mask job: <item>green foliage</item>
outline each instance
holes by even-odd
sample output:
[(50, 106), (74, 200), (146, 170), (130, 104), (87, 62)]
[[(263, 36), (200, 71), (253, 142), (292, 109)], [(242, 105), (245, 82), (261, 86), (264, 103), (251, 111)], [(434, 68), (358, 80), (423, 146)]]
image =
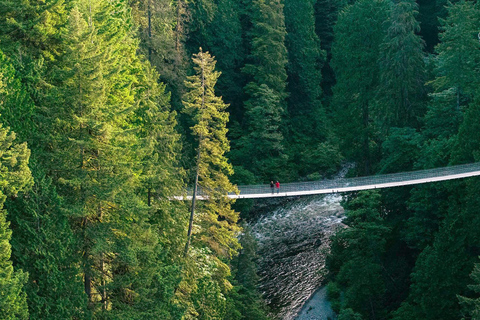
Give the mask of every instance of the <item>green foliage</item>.
[(332, 57), (332, 45), (334, 38), (334, 33), (333, 29), (338, 17), (338, 13), (342, 5), (342, 1), (334, 0), (317, 0), (314, 5), (315, 13), (315, 30), (317, 35), (320, 40), (321, 47), (326, 53), (325, 61), (322, 70), (322, 79), (323, 101), (327, 107), (332, 96), (332, 88), (335, 83), (335, 75), (330, 64)]
[[(7, 213), (3, 206), (7, 196), (16, 196), (19, 192), (31, 187), (33, 180), (28, 165), (30, 152), (25, 143), (21, 144), (15, 143), (15, 134), (7, 128), (3, 128), (0, 124), (0, 317), (4, 319), (28, 319), (28, 312), (26, 296), (25, 292), (23, 288), (29, 275), (20, 269), (14, 270), (11, 259), (11, 247), (10, 243), (12, 232), (9, 228), (10, 223), (7, 220)], [(3, 76), (0, 72), (0, 98), (5, 96)], [(0, 104), (4, 100), (0, 99)]]
[(202, 203), (201, 212), (198, 223), (201, 227), (195, 238), (209, 247), (220, 256), (230, 257), (234, 255), (240, 246), (235, 236), (240, 230), (236, 224), (238, 219), (238, 214), (230, 208), (232, 201), (225, 197), (227, 193), (236, 190), (227, 177), (233, 174), (232, 166), (224, 155), (229, 149), (229, 143), (226, 136), (227, 131), (226, 124), (228, 120), (227, 105), (223, 103), (222, 99), (215, 95), (214, 88), (220, 73), (215, 70), (215, 61), (208, 52), (201, 51), (192, 58), (195, 65), (196, 75), (189, 77), (186, 86), (190, 91), (184, 97), (185, 112), (193, 117), (195, 124), (192, 128), (193, 133), (198, 139), (198, 152), (196, 173), (196, 181), (204, 196), (210, 198)]
[[(6, 211), (2, 209), (0, 213), (0, 287), (1, 291), (0, 298), (0, 316), (4, 319), (28, 319), (28, 310), (26, 296), (23, 288), (28, 278), (28, 274), (23, 272), (22, 270), (14, 270), (12, 263), (10, 260), (11, 251), (11, 247), (9, 242), (11, 238), (11, 231), (9, 228), (9, 224), (6, 219)], [(2, 193), (2, 202), (4, 201), (5, 197)]]
[(472, 68), (480, 59), (479, 47), (477, 34), (480, 26), (479, 14), (477, 5), (470, 1), (461, 1), (455, 4), (450, 3), (447, 7), (448, 13), (448, 17), (442, 21), (442, 27), (443, 31), (440, 35), (441, 42), (436, 48), (438, 55), (438, 76), (434, 83), (437, 91), (446, 90), (453, 88), (457, 96), (457, 108), (469, 101), (476, 96), (478, 85), (478, 68)]
[[(336, 133), (341, 139), (341, 149), (347, 158), (358, 161), (361, 172), (365, 174), (371, 173), (376, 157), (373, 153), (378, 142), (377, 130), (374, 125), (372, 115), (376, 92), (380, 82), (380, 70), (378, 62), (380, 58), (381, 45), (386, 33), (386, 23), (388, 16), (388, 1), (366, 1), (362, 0), (346, 7), (340, 14), (334, 30), (336, 35), (332, 50), (332, 63), (335, 73), (337, 82), (334, 88), (333, 106), (334, 112)], [(364, 23), (368, 20), (368, 25)]]
[(245, 85), (245, 75), (241, 73), (241, 68), (245, 65), (246, 53), (244, 34), (245, 30), (242, 30), (241, 19), (244, 9), (241, 1), (229, 0), (218, 0), (213, 2), (215, 2), (216, 10), (211, 22), (207, 24), (206, 29), (205, 38), (203, 42), (198, 43), (194, 49), (196, 50), (205, 43), (217, 59), (217, 69), (223, 74), (218, 80), (216, 88), (218, 95), (223, 97), (224, 101), (229, 104), (228, 110), (231, 118), (230, 122), (235, 121), (240, 122), (244, 113), (242, 109), (243, 94), (243, 88)]
[(381, 166), (380, 173), (392, 173), (412, 170), (419, 157), (420, 152), (419, 148), (421, 141), (421, 135), (412, 128), (392, 128), (389, 135), (382, 144), (383, 157), (380, 166)]
[(231, 156), (238, 160), (255, 175), (257, 180), (263, 181), (269, 181), (282, 175), (285, 169), (287, 162), (287, 157), (285, 153), (284, 140), (282, 132), (281, 101), (278, 95), (270, 88), (265, 84), (258, 86), (252, 83), (248, 89), (251, 97), (245, 104), (247, 112), (246, 116), (248, 127), (248, 134), (239, 139), (237, 143), (240, 148), (238, 157), (233, 152)]
[(138, 29), (138, 35), (140, 42), (140, 49), (142, 53), (155, 68), (160, 75), (161, 80), (165, 83), (172, 95), (172, 102), (176, 110), (180, 110), (181, 106), (181, 95), (183, 91), (183, 82), (186, 76), (187, 62), (185, 50), (183, 43), (185, 38), (184, 21), (186, 18), (183, 12), (185, 4), (181, 0), (174, 3), (169, 0), (131, 0), (129, 3), (132, 9), (132, 16)]
[(315, 32), (314, 1), (303, 1), (287, 0), (285, 4), (286, 44), (288, 52), (288, 89), (290, 93), (288, 101), (288, 108), (289, 120), (288, 127), (290, 131), (288, 135), (290, 159), (293, 161), (295, 169), (300, 170), (300, 174), (304, 175), (330, 165), (333, 161), (324, 158), (304, 157), (317, 149), (322, 148), (325, 140), (328, 135), (328, 130), (326, 114), (321, 102), (322, 91), (319, 85), (322, 80), (321, 70), (325, 59), (325, 52), (321, 50), (319, 38)]
[[(472, 298), (463, 296), (457, 296), (460, 302), (467, 314), (471, 316), (472, 319), (480, 319), (480, 298), (476, 297)], [(468, 288), (472, 290), (477, 297), (480, 291), (480, 267), (478, 263), (476, 263), (474, 268), (470, 276), (474, 284), (468, 285)]]
[[(196, 207), (195, 197), (193, 197), (187, 243), (184, 250), (190, 267), (184, 274), (184, 281), (181, 285), (182, 291), (187, 291), (191, 293), (191, 301), (188, 314), (195, 319), (222, 319), (225, 312), (225, 295), (232, 287), (228, 279), (231, 270), (226, 263), (237, 253), (240, 246), (237, 237), (241, 229), (237, 224), (239, 214), (230, 207), (233, 201), (226, 196), (228, 192), (235, 192), (236, 188), (229, 182), (229, 176), (233, 174), (232, 166), (224, 155), (230, 148), (226, 135), (227, 131), (226, 125), (228, 120), (227, 105), (223, 102), (221, 97), (215, 96), (215, 86), (220, 73), (215, 70), (215, 60), (208, 52), (204, 52), (200, 49), (199, 53), (193, 55), (195, 75), (188, 77), (186, 84), (188, 91), (184, 97), (185, 112), (193, 118), (194, 125), (191, 129), (198, 141), (194, 190), (195, 196), (199, 188), (206, 199)], [(203, 260), (199, 260), (203, 254)]]
[(242, 249), (240, 253), (232, 262), (233, 268), (232, 272), (235, 276), (234, 286), (227, 296), (227, 312), (224, 320), (268, 320), (267, 311), (261, 297), (257, 291), (258, 281), (257, 268), (255, 262), (257, 258), (256, 248), (256, 241), (249, 230), (245, 229), (241, 239)]
[(33, 120), (34, 110), (34, 105), (25, 87), (21, 82), (18, 74), (12, 65), (11, 60), (6, 57), (4, 53), (0, 51), (0, 72), (3, 76), (4, 89), (5, 93), (2, 96), (3, 103), (0, 104), (0, 113), (4, 122), (10, 126), (16, 133), (21, 140), (24, 141), (29, 138), (29, 145), (35, 144), (31, 138), (36, 126)]
[(250, 35), (252, 39), (252, 48), (248, 62), (243, 69), (244, 73), (248, 75), (250, 79), (245, 88), (248, 98), (244, 103), (245, 115), (244, 138), (234, 147), (239, 150), (240, 155), (233, 154), (234, 161), (243, 165), (255, 174), (260, 181), (272, 180), (272, 176), (279, 177), (285, 175), (287, 157), (284, 148), (284, 131), (282, 118), (285, 112), (286, 86), (287, 74), (286, 70), (287, 56), (287, 51), (284, 43), (286, 34), (283, 10), (283, 4), (281, 0), (254, 0), (251, 5), (251, 17), (252, 27)]
[(466, 163), (475, 162), (480, 160), (480, 138), (477, 133), (479, 132), (480, 128), (478, 120), (480, 116), (480, 100), (475, 99), (475, 101), (469, 104), (468, 108), (464, 114), (464, 118), (462, 123), (460, 126), (456, 141), (453, 149), (452, 160), (455, 163)]
[[(386, 249), (386, 238), (391, 230), (382, 223), (380, 196), (377, 192), (362, 192), (357, 197), (346, 204), (347, 216), (346, 223), (349, 227), (339, 232), (332, 238), (331, 251), (328, 262), (328, 267), (334, 278), (336, 285), (330, 285), (329, 297), (334, 298), (333, 306), (341, 306), (340, 314), (344, 313), (347, 320), (347, 314), (353, 313), (348, 317), (353, 317), (354, 313), (344, 309), (350, 308), (367, 318), (382, 317), (385, 311), (383, 306), (386, 287), (382, 257)], [(342, 295), (336, 294), (335, 286), (341, 287)]]
[(83, 284), (78, 276), (79, 272), (79, 256), (71, 254), (77, 251), (78, 242), (70, 226), (66, 215), (62, 210), (63, 204), (50, 179), (37, 172), (36, 182), (32, 189), (20, 197), (8, 200), (6, 204), (16, 232), (12, 241), (13, 253), (12, 257), (17, 265), (29, 273), (29, 278), (25, 288), (29, 303), (29, 314), (32, 319), (60, 319), (79, 318), (88, 319), (90, 315), (86, 309), (86, 297), (83, 291)]
[[(7, 54), (12, 54), (19, 65), (28, 65), (28, 63), (37, 59), (43, 59), (47, 61), (54, 61), (61, 51), (61, 38), (60, 40), (61, 29), (66, 23), (65, 0), (54, 0), (40, 1), (30, 0), (18, 2), (19, 1), (4, 0), (0, 2), (0, 26), (2, 43), (2, 47)], [(20, 54), (13, 54), (20, 51)], [(26, 53), (21, 51), (26, 49)]]
[(417, 33), (420, 27), (416, 19), (417, 11), (417, 4), (412, 0), (405, 0), (392, 4), (390, 11), (390, 17), (388, 21), (388, 28), (380, 48), (381, 54), (379, 59), (380, 69), (380, 85), (377, 92), (377, 104), (375, 108), (375, 116), (379, 122), (379, 126), (388, 132), (388, 128), (394, 126), (401, 127), (405, 126), (418, 127), (417, 121), (419, 117), (423, 115), (422, 100), (425, 90), (424, 83), (426, 79), (425, 75), (424, 56), (423, 50), (424, 42)]
[(354, 312), (352, 309), (348, 308), (349, 309), (345, 309), (339, 314), (338, 319), (341, 320), (362, 320), (362, 316), (358, 313)]

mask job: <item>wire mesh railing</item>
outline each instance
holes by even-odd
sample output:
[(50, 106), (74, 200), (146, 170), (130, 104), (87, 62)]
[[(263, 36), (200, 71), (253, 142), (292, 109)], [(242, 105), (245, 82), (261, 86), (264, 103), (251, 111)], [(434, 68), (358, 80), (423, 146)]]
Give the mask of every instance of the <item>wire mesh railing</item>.
[[(281, 183), (279, 190), (275, 187), (272, 189), (269, 184), (255, 185), (238, 185), (239, 194), (230, 193), (229, 196), (237, 198), (254, 198), (295, 195), (328, 193), (360, 190), (406, 185), (429, 182), (434, 181), (442, 181), (480, 175), (480, 162), (476, 163), (431, 169), (372, 176), (315, 181), (288, 183)], [(197, 195), (201, 198), (207, 195), (199, 188)], [(192, 195), (192, 189), (187, 192), (190, 198)]]

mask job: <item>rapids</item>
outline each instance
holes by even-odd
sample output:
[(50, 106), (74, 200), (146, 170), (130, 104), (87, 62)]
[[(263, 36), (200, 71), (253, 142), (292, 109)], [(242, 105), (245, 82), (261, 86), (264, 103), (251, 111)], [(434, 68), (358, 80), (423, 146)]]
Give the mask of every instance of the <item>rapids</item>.
[[(267, 303), (273, 311), (275, 319), (288, 320), (295, 319), (304, 305), (311, 297), (321, 287), (325, 272), (325, 257), (329, 247), (329, 237), (339, 228), (343, 227), (344, 211), (340, 204), (342, 197), (337, 194), (323, 196), (313, 196), (294, 199), (279, 207), (274, 208), (249, 224), (253, 234), (258, 242), (258, 261), (260, 281), (259, 287)], [(316, 305), (325, 305), (318, 301), (318, 295), (315, 295)], [(300, 319), (311, 319), (322, 320), (315, 318), (304, 318)]]

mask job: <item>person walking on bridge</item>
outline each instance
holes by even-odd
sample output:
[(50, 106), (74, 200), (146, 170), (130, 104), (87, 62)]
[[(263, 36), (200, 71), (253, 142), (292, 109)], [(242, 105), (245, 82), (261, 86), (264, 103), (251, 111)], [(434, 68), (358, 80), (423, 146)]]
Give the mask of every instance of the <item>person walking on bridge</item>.
[(272, 180), (270, 183), (271, 193), (274, 194), (274, 183)]
[(279, 193), (280, 185), (279, 181), (276, 181), (275, 186), (276, 186), (277, 194)]

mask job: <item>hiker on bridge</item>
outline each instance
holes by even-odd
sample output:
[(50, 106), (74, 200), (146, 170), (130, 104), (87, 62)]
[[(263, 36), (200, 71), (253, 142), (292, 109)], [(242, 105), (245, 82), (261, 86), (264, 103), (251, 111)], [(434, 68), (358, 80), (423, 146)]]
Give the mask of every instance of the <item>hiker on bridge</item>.
[(270, 183), (271, 193), (274, 194), (274, 183), (272, 180)]
[(276, 181), (275, 186), (276, 186), (277, 194), (279, 193), (280, 185), (279, 181)]

